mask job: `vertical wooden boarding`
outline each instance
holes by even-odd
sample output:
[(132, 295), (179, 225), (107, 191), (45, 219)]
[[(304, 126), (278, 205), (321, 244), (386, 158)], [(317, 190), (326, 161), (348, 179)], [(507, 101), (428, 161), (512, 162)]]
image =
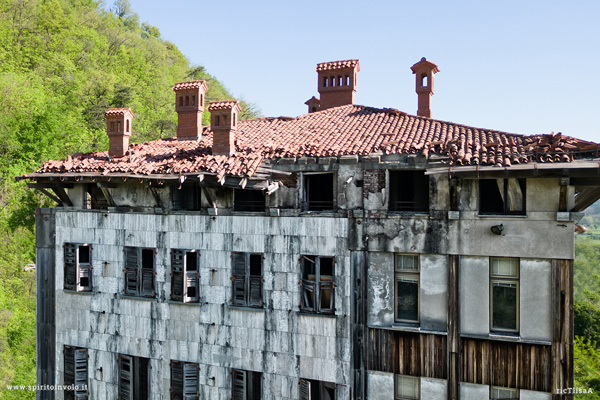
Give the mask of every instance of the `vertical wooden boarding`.
[(573, 310), (573, 260), (552, 260), (552, 348), (551, 352), (552, 378), (552, 387), (553, 399), (573, 399), (573, 394), (559, 394), (564, 389), (573, 388), (573, 348), (574, 332), (573, 321), (574, 317)]
[(451, 400), (458, 400), (460, 397), (460, 361), (460, 326), (459, 303), (459, 255), (449, 255), (448, 296), (448, 332), (447, 349), (448, 391), (447, 399)]

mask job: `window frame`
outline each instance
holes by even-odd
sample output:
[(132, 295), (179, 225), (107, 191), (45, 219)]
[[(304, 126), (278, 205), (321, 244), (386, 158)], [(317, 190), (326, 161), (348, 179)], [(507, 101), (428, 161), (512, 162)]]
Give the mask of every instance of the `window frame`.
[[(420, 288), (421, 284), (420, 273), (421, 273), (420, 258), (420, 254), (404, 253), (394, 253), (394, 321), (398, 323), (409, 324), (420, 324)], [(397, 284), (400, 277), (416, 278), (417, 286), (417, 301), (416, 312), (417, 318), (414, 320), (404, 319), (398, 318), (398, 293)], [(398, 268), (398, 261), (399, 257), (405, 257), (403, 256), (413, 257), (416, 262), (416, 270), (406, 270)]]
[[(264, 295), (263, 291), (264, 275), (264, 253), (242, 252), (231, 252), (231, 276), (232, 286), (231, 305), (241, 307), (260, 308), (264, 308)], [(252, 275), (252, 257), (260, 257), (260, 275)], [(252, 285), (259, 285), (260, 302), (253, 293), (256, 287)], [(239, 295), (241, 289), (242, 296)]]
[[(264, 191), (260, 190), (243, 189), (239, 188), (234, 188), (233, 193), (233, 211), (237, 212), (260, 213), (264, 213), (266, 210), (266, 197)], [(239, 199), (241, 193), (247, 194), (252, 192), (256, 193), (260, 193), (262, 196), (262, 207), (258, 207), (254, 204), (259, 202), (255, 200), (245, 200), (243, 201)], [(248, 205), (243, 203), (253, 203)], [(255, 207), (257, 209), (251, 209)], [(249, 209), (243, 209), (245, 208), (251, 208)], [(238, 204), (241, 202), (243, 204)]]
[[(299, 378), (299, 400), (321, 400), (323, 396), (323, 392), (328, 388), (333, 390), (333, 399), (337, 399), (337, 387), (336, 383), (302, 378)], [(316, 397), (314, 392), (314, 391), (317, 390)]]
[[(421, 397), (421, 383), (419, 377), (406, 375), (394, 374), (394, 400), (419, 400)], [(411, 397), (407, 397), (402, 394), (398, 394), (399, 380), (416, 381), (416, 397), (412, 396)]]
[[(337, 194), (337, 175), (335, 171), (328, 171), (322, 172), (302, 172), (301, 176), (302, 180), (301, 201), (301, 210), (304, 212), (314, 212), (329, 213), (337, 211), (337, 200), (336, 202)], [(322, 207), (314, 208), (314, 205), (311, 209), (310, 190), (310, 178), (319, 175), (331, 175), (332, 183), (332, 191), (331, 208), (327, 208), (327, 203)], [(320, 202), (329, 202), (327, 201), (319, 201)], [(315, 200), (311, 201), (314, 203)]]
[(231, 368), (231, 396), (232, 400), (258, 400), (262, 399), (262, 372), (238, 369)]
[(63, 382), (65, 386), (73, 385), (78, 389), (69, 390), (65, 389), (64, 394), (65, 400), (85, 400), (89, 398), (88, 386), (89, 372), (89, 367), (88, 363), (89, 357), (87, 348), (77, 347), (68, 345), (64, 345), (63, 348)]
[[(520, 394), (519, 389), (514, 388), (510, 388), (495, 386), (490, 385), (490, 389), (489, 396), (490, 400), (499, 400), (512, 399), (516, 399), (518, 400), (520, 398)], [(495, 388), (497, 390), (501, 390), (513, 392), (516, 396), (516, 397), (507, 398), (505, 397), (494, 397), (494, 392)]]
[[(388, 211), (392, 213), (401, 213), (424, 214), (429, 213), (431, 208), (430, 203), (431, 198), (430, 193), (430, 188), (431, 184), (429, 176), (425, 174), (426, 170), (416, 169), (394, 169), (392, 170), (386, 170), (387, 192), (387, 196)], [(399, 197), (399, 195), (395, 195), (403, 185), (403, 180), (407, 180), (406, 176), (401, 176), (401, 174), (411, 174), (412, 186), (408, 188), (407, 193), (411, 200), (402, 202), (406, 202), (415, 203), (410, 207), (399, 207), (393, 206), (392, 199), (394, 196)], [(424, 194), (424, 204), (418, 201)], [(401, 201), (397, 199), (396, 204)], [(394, 188), (397, 184), (398, 188)], [(399, 177), (395, 178), (396, 174)]]
[[(63, 260), (64, 264), (63, 277), (63, 289), (65, 290), (77, 292), (93, 292), (93, 274), (92, 251), (92, 245), (87, 243), (79, 243), (65, 242), (63, 245)], [(84, 263), (80, 262), (80, 249), (83, 247), (88, 247), (88, 262)], [(88, 277), (88, 285), (81, 285), (81, 278)], [(70, 275), (75, 275), (71, 277), (74, 282), (70, 283), (67, 282)], [(73, 255), (67, 254), (71, 252), (75, 253)]]
[[(491, 332), (498, 333), (518, 334), (520, 331), (520, 259), (515, 257), (490, 257), (489, 276), (489, 290), (490, 314), (489, 327)], [(515, 285), (516, 297), (515, 311), (516, 319), (515, 323), (516, 329), (497, 327), (494, 326), (494, 293), (493, 291), (495, 283)], [(514, 276), (494, 274), (493, 269), (494, 260), (514, 260), (516, 264), (516, 273)]]
[[(123, 294), (127, 296), (145, 298), (156, 298), (156, 248), (125, 246), (123, 251), (124, 257), (124, 266), (123, 270), (124, 274), (124, 289)], [(150, 291), (144, 288), (145, 284), (149, 279), (148, 270), (150, 268), (144, 267), (144, 251), (152, 251), (152, 256), (151, 283), (152, 295)], [(129, 266), (134, 260), (128, 256), (128, 251), (133, 251), (134, 249), (136, 253), (135, 259), (136, 266)], [(133, 272), (135, 272), (135, 289), (132, 291), (128, 289), (129, 283), (133, 277)]]
[[(300, 282), (301, 286), (300, 297), (300, 311), (306, 313), (319, 314), (334, 315), (336, 310), (335, 307), (335, 294), (336, 282), (335, 278), (336, 260), (334, 256), (302, 255), (299, 260), (301, 269), (301, 277)], [(331, 259), (332, 275), (322, 275), (325, 276), (331, 276), (331, 281), (321, 280), (321, 259)], [(305, 262), (312, 262), (308, 257), (314, 257), (315, 261), (315, 280), (305, 279), (305, 275), (312, 275), (305, 272)], [(330, 290), (330, 295), (329, 308), (323, 308), (321, 305), (321, 295), (324, 290)], [(313, 293), (312, 301), (313, 307), (309, 306), (311, 294), (309, 293)]]
[[(172, 207), (174, 211), (201, 211), (202, 205), (202, 194), (200, 185), (195, 181), (186, 181), (177, 186), (172, 186)], [(192, 196), (192, 200), (188, 201), (187, 196)]]
[[(151, 363), (149, 358), (140, 357), (123, 354), (118, 354), (117, 359), (117, 371), (118, 383), (117, 387), (118, 397), (119, 400), (144, 400), (151, 397), (151, 381), (150, 377), (151, 373)], [(123, 368), (124, 363), (130, 365), (129, 372), (129, 378), (128, 383), (124, 383), (127, 373)], [(145, 376), (146, 380), (145, 384), (146, 396), (143, 398), (142, 385), (144, 385), (143, 378)], [(129, 394), (127, 397), (124, 389), (128, 389)], [(146, 370), (144, 374), (144, 364), (146, 364)]]
[[(171, 253), (170, 257), (171, 263), (171, 284), (170, 297), (171, 301), (185, 303), (198, 303), (200, 297), (199, 293), (200, 285), (200, 251), (193, 249), (171, 249)], [(196, 270), (188, 270), (188, 255), (192, 255), (196, 261)], [(195, 296), (191, 297), (188, 295), (190, 287), (196, 289)], [(175, 290), (180, 284), (181, 294), (175, 293)], [(177, 276), (181, 273), (181, 277), (178, 281)]]
[[(527, 204), (526, 200), (527, 196), (527, 178), (498, 178), (496, 179), (490, 178), (488, 179), (478, 179), (479, 202), (478, 205), (479, 215), (487, 216), (492, 215), (501, 215), (527, 216)], [(486, 182), (490, 183), (495, 180), (496, 187), (498, 179), (503, 179), (503, 189), (504, 193), (500, 195), (503, 205), (503, 211), (483, 211), (485, 200), (490, 198), (488, 197), (484, 198), (482, 184)], [(513, 211), (507, 210), (508, 206), (508, 202), (503, 199), (508, 198), (509, 184), (509, 179), (516, 179), (522, 193), (522, 211)], [(488, 194), (487, 196), (492, 196)]]
[[(171, 360), (170, 363), (170, 399), (174, 400), (178, 399), (183, 400), (198, 400), (200, 388), (199, 379), (199, 372), (200, 368), (198, 363), (184, 362), (183, 361)], [(179, 377), (176, 376), (179, 372)]]

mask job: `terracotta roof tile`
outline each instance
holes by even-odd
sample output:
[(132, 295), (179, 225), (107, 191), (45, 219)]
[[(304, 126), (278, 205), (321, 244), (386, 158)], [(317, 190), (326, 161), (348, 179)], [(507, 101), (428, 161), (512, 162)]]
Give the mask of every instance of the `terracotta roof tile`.
[(172, 90), (177, 91), (182, 90), (193, 89), (204, 88), (205, 92), (207, 90), (207, 86), (205, 81), (203, 80), (197, 80), (193, 81), (189, 81), (176, 83), (173, 87)]
[(349, 60), (343, 60), (330, 62), (326, 62), (317, 64), (316, 71), (322, 71), (339, 69), (344, 68), (351, 68), (358, 67), (358, 70), (360, 70), (359, 61), (358, 59), (351, 59)]
[(104, 113), (105, 117), (112, 116), (121, 116), (127, 114), (125, 113), (130, 113), (133, 117), (134, 115), (130, 108), (112, 108), (110, 109), (109, 109)]
[(210, 102), (208, 107), (208, 111), (220, 110), (227, 109), (227, 110), (231, 109), (236, 108), (239, 113), (241, 110), (241, 106), (240, 106), (238, 101), (236, 100), (228, 100), (226, 101), (216, 101)]
[[(47, 173), (78, 172), (150, 174), (213, 173), (221, 177), (226, 175), (252, 177), (265, 159), (354, 155), (364, 156), (383, 151), (387, 153), (419, 154), (429, 157), (435, 154), (449, 157), (450, 165), (495, 165), (504, 167), (529, 162), (568, 162), (586, 153), (597, 154), (599, 145), (559, 134), (526, 136), (471, 127), (453, 123), (409, 115), (401, 112), (355, 105), (347, 105), (296, 117), (267, 118), (239, 121), (236, 136), (236, 154), (230, 157), (211, 155), (212, 133), (206, 126), (199, 141), (179, 141), (175, 139), (166, 139), (131, 145), (126, 156), (112, 160), (105, 151), (76, 156), (67, 160), (46, 162), (38, 172)], [(230, 107), (235, 101), (210, 103), (218, 107)]]

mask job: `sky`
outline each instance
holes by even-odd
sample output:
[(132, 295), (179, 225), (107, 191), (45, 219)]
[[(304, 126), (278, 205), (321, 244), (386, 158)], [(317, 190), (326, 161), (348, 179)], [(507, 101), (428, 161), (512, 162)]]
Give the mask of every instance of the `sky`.
[(142, 21), (158, 27), (164, 39), (174, 43), (193, 65), (202, 65), (236, 97), (256, 104), (265, 116), (297, 116), (307, 112), (306, 100), (318, 95), (316, 63), (348, 59), (361, 59), (355, 103), (379, 108), (390, 107), (416, 115), (415, 77), (409, 67), (424, 57), (438, 65), (440, 72), (435, 75), (435, 93), (432, 99), (432, 118), (518, 134), (541, 134), (558, 133), (600, 143), (600, 74), (594, 70), (600, 63), (600, 0), (544, 1), (521, 0), (485, 1), (438, 0), (422, 1), (289, 0), (223, 1), (189, 0), (130, 0), (131, 5)]

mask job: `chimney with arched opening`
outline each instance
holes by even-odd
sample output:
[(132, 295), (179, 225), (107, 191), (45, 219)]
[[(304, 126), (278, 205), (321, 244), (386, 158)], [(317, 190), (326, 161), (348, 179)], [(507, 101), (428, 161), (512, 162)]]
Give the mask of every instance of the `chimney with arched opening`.
[(431, 118), (431, 97), (434, 92), (434, 74), (440, 71), (437, 65), (427, 60), (424, 56), (420, 61), (412, 66), (411, 69), (416, 76), (416, 92), (418, 95), (418, 106), (417, 115), (429, 118)]
[(109, 138), (109, 149), (108, 153), (110, 157), (123, 157), (127, 151), (132, 130), (132, 120), (135, 116), (130, 108), (113, 108), (107, 110), (104, 115), (107, 122), (107, 134)]
[(320, 110), (325, 110), (329, 108), (346, 105), (354, 104), (354, 97), (356, 92), (357, 80), (357, 72), (360, 71), (359, 59), (353, 59), (351, 60), (345, 60), (321, 63), (317, 64), (316, 70), (318, 74), (318, 90), (320, 94), (320, 100), (318, 110), (316, 104), (309, 105), (309, 112)]
[(210, 118), (211, 122), (211, 130), (213, 133), (213, 140), (212, 155), (225, 155), (230, 156), (235, 154), (235, 134), (237, 130), (237, 118), (241, 110), (241, 106), (237, 100), (230, 100), (228, 101), (220, 101), (210, 102), (207, 109), (211, 114)]
[(207, 86), (204, 80), (191, 81), (176, 83), (173, 88), (176, 94), (176, 111), (178, 115), (177, 136), (178, 140), (197, 140), (202, 134), (202, 113), (204, 110), (204, 98), (207, 90)]

